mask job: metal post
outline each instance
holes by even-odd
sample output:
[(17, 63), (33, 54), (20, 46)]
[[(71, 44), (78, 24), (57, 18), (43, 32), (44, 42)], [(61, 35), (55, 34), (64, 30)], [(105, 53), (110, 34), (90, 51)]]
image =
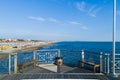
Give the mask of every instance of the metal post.
[(33, 53), (33, 60), (36, 60), (36, 50), (34, 50)]
[(104, 71), (106, 74), (106, 57), (105, 60)]
[[(36, 60), (36, 50), (34, 50), (33, 53), (33, 60), (35, 60)], [(37, 63), (35, 62), (37, 61), (35, 61), (34, 66), (35, 67)]]
[(9, 61), (8, 65), (9, 63), (8, 70), (10, 72), (8, 72), (10, 76), (11, 72), (11, 54), (9, 52)]
[(100, 73), (103, 72), (103, 54), (104, 53), (100, 52)]
[(114, 4), (114, 6), (113, 10), (114, 8), (113, 19), (114, 17), (113, 22), (113, 46), (112, 49), (113, 47), (112, 53), (113, 59), (113, 63), (112, 68), (113, 66), (112, 73), (112, 74), (114, 78), (116, 76), (115, 71), (115, 45), (116, 33), (116, 0), (114, 0), (113, 4), (114, 2), (113, 6)]
[(17, 64), (17, 52), (14, 56), (14, 73), (17, 73), (17, 67), (18, 69)]
[(109, 75), (110, 70), (109, 66), (110, 68), (109, 63), (109, 59), (110, 61), (109, 56), (109, 54), (107, 54), (107, 75)]
[(37, 52), (37, 50), (35, 51), (36, 53), (36, 60), (39, 60), (39, 56)]
[(107, 73), (106, 68), (107, 68), (106, 65), (107, 65), (106, 62), (107, 62), (105, 57), (105, 61), (104, 70), (105, 68), (104, 72)]
[(58, 51), (58, 57), (60, 57), (60, 48)]
[[(82, 53), (82, 62), (84, 62), (84, 51), (83, 49), (81, 55)], [(82, 63), (82, 67), (84, 67), (84, 63)]]

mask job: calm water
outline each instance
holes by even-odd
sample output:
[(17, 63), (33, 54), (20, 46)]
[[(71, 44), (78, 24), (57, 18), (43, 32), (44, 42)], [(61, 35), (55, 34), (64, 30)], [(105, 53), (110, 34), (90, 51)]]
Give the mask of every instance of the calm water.
[[(44, 47), (43, 49), (53, 49), (68, 50), (84, 50), (96, 52), (113, 53), (112, 52), (112, 42), (82, 42), (77, 41), (73, 42), (60, 42), (56, 43), (51, 46)], [(116, 53), (120, 53), (120, 42), (116, 42)]]

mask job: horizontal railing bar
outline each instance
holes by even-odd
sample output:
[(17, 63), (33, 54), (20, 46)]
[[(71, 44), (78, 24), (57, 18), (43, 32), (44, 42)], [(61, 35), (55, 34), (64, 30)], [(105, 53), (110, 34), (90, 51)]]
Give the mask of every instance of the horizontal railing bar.
[(61, 50), (61, 52), (82, 52), (82, 50)]
[(117, 53), (114, 55), (119, 56), (120, 56), (120, 53)]
[[(107, 53), (103, 55), (109, 56), (107, 55), (112, 56), (112, 54), (111, 54)], [(116, 53), (118, 54), (115, 54), (115, 56), (120, 56), (120, 54)]]
[[(82, 50), (60, 50), (62, 52), (82, 52)], [(56, 49), (52, 50), (35, 50), (37, 51), (44, 52), (48, 52), (51, 51), (49, 52), (53, 51), (57, 51), (60, 49)]]
[(110, 56), (112, 54), (107, 53), (103, 54), (106, 56)]
[(60, 49), (54, 49), (52, 50), (37, 50), (35, 51), (44, 52), (42, 51), (46, 52), (51, 51), (49, 52), (54, 51), (58, 51)]
[(100, 55), (100, 52), (96, 52), (90, 51), (85, 51), (85, 54), (87, 52), (88, 53)]
[(20, 53), (25, 53), (34, 52), (32, 51), (29, 51), (25, 52), (17, 52)]
[(120, 58), (114, 58), (116, 59), (120, 59)]

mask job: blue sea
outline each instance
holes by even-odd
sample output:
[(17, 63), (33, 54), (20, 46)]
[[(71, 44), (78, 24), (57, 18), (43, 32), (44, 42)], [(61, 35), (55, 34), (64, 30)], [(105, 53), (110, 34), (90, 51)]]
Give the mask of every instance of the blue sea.
[[(96, 52), (110, 53), (111, 55), (112, 51), (112, 42), (89, 42), (75, 41), (62, 41), (64, 42), (59, 42), (55, 43), (51, 46), (44, 47), (41, 49), (53, 49), (68, 50), (82, 50)], [(120, 53), (120, 42), (116, 42), (116, 53)]]

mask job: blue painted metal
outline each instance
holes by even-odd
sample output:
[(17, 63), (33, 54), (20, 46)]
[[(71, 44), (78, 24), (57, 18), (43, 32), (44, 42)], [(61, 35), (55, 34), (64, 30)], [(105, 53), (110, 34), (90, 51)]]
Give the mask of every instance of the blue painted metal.
[(36, 59), (40, 61), (41, 64), (54, 64), (55, 62), (55, 60), (58, 55), (58, 50), (37, 50), (36, 53)]
[(114, 65), (115, 69), (115, 75), (113, 76), (113, 64), (112, 66), (113, 62), (113, 59), (112, 55), (109, 54), (105, 54), (103, 58), (103, 67), (104, 65), (103, 71), (106, 75), (107, 72), (107, 76), (108, 75), (115, 77), (118, 77), (116, 76), (120, 75), (120, 54), (115, 54), (115, 67)]
[(29, 52), (19, 53), (17, 54), (18, 58), (17, 63), (20, 64), (26, 63), (32, 61), (33, 61), (33, 51)]
[(0, 58), (0, 73), (8, 73), (8, 58)]

